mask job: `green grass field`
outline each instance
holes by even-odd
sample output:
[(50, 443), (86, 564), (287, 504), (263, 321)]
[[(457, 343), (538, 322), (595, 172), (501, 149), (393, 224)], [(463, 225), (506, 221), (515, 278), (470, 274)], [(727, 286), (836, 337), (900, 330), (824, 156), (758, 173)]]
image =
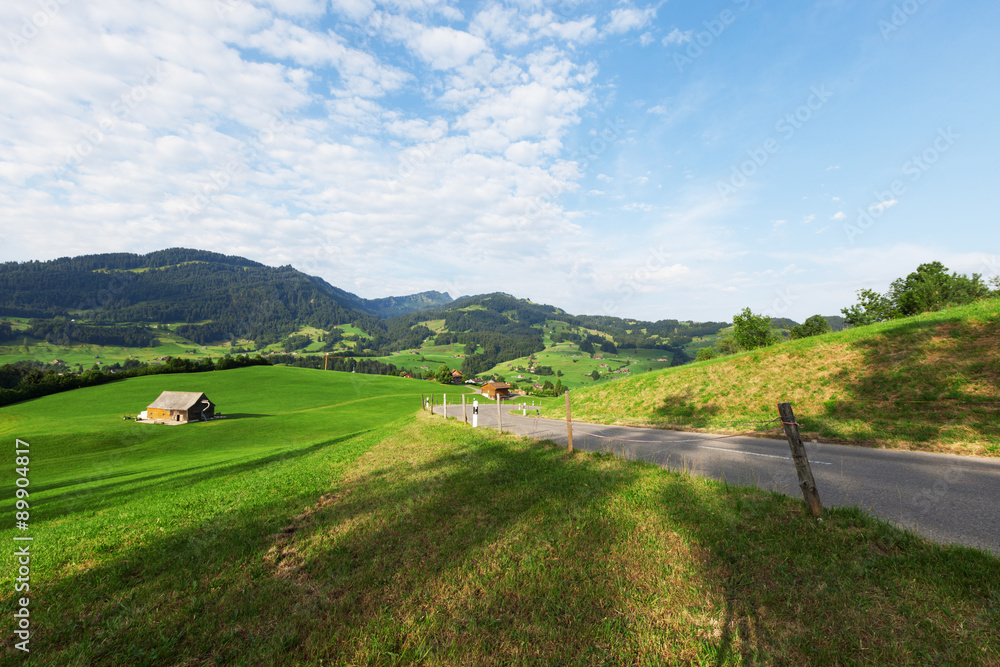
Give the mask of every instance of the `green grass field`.
[[(807, 436), (842, 443), (1000, 457), (1000, 300), (994, 299), (956, 308), (779, 344), (771, 347), (669, 369), (577, 392), (572, 395), (574, 418), (595, 422), (703, 429), (728, 433), (751, 430), (743, 420), (767, 421), (776, 418), (776, 402), (790, 401)], [(549, 415), (559, 419), (561, 412), (554, 408)]]
[[(852, 510), (831, 510), (820, 525), (792, 498), (708, 481), (605, 455), (567, 454), (562, 448), (412, 413), (419, 383), (288, 368), (257, 368), (180, 377), (193, 382), (178, 389), (206, 388), (221, 405), (242, 405), (244, 417), (204, 424), (159, 428), (115, 421), (117, 414), (161, 388), (137, 380), (54, 396), (0, 410), (4, 438), (22, 437), (31, 443), (32, 517), (31, 657), (17, 664), (74, 665), (638, 664), (999, 664), (1000, 560), (971, 549), (939, 547)], [(12, 609), (11, 565), (0, 568), (0, 604)], [(5, 664), (16, 659), (8, 641), (2, 654)], [(93, 413), (76, 422), (73, 411)]]

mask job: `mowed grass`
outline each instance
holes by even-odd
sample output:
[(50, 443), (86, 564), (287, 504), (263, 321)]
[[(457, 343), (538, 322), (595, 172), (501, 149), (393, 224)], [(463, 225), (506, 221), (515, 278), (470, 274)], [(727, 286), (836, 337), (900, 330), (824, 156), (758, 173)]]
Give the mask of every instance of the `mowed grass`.
[[(967, 306), (780, 344), (759, 350), (674, 368), (572, 393), (573, 418), (594, 422), (702, 429), (732, 433), (753, 430), (777, 416), (776, 402), (792, 402), (797, 419), (808, 437), (851, 444), (983, 456), (1000, 456), (1000, 300), (989, 300)], [(548, 415), (557, 418), (565, 414), (556, 407)]]
[[(526, 664), (1000, 664), (1000, 560), (973, 549), (937, 546), (852, 510), (831, 510), (820, 524), (804, 513), (801, 503), (774, 493), (726, 485), (604, 455), (568, 454), (561, 448), (421, 414), (250, 465), (223, 467), (171, 490), (152, 482), (143, 493), (98, 513), (79, 512), (54, 525), (38, 526), (33, 547), (66, 563), (56, 570), (37, 565), (32, 575), (33, 652), (25, 664), (187, 665)], [(3, 605), (12, 606), (9, 582), (3, 582)], [(98, 500), (110, 490), (95, 488), (91, 497)]]
[[(159, 537), (200, 530), (230, 510), (252, 511), (254, 495), (247, 486), (255, 471), (283, 465), (327, 448), (340, 457), (341, 443), (418, 409), (421, 384), (397, 378), (278, 367), (255, 367), (225, 371), (149, 376), (53, 395), (0, 408), (0, 438), (10, 446), (10, 464), (0, 474), (8, 490), (0, 505), (10, 520), (0, 534), (11, 543), (15, 473), (13, 453), (15, 437), (29, 443), (30, 526), (37, 548), (32, 570), (41, 582), (52, 582), (107, 561)], [(122, 414), (135, 415), (164, 390), (205, 392), (228, 418), (205, 423), (174, 426), (143, 424), (122, 420)], [(280, 495), (294, 497), (309, 474), (299, 473), (287, 479)], [(13, 570), (1, 569), (0, 585), (9, 592)]]

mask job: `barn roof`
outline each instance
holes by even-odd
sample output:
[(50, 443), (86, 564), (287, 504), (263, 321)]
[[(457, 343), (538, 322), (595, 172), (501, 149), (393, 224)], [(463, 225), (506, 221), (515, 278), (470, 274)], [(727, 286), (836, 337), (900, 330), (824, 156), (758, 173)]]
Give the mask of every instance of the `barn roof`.
[(510, 387), (508, 384), (491, 380), (485, 384), (490, 385), (497, 389), (509, 389)]
[(204, 393), (198, 392), (185, 392), (163, 391), (159, 397), (147, 407), (154, 409), (179, 410), (187, 410), (193, 407), (201, 401), (207, 399)]

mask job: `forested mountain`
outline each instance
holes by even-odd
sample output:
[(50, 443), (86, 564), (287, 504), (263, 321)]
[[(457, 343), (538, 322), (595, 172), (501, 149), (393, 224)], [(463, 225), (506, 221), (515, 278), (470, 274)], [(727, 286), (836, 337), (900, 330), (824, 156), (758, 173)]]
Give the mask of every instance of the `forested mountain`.
[(406, 296), (396, 296), (366, 300), (363, 307), (369, 313), (385, 318), (398, 317), (415, 311), (426, 310), (440, 307), (444, 307), (453, 302), (451, 296), (446, 293), (442, 293), (435, 291), (428, 291)]
[[(199, 250), (174, 248), (142, 255), (123, 253), (91, 255), (46, 261), (0, 263), (0, 316), (39, 318), (86, 319), (90, 324), (186, 322), (178, 333), (199, 343), (242, 337), (260, 342), (275, 342), (305, 324), (325, 329), (357, 321), (372, 335), (385, 330), (381, 318), (450, 302), (450, 296), (434, 292), (369, 301), (288, 266), (273, 268), (248, 259)], [(44, 334), (53, 334), (51, 326)]]
[[(24, 334), (56, 344), (75, 342), (147, 348), (157, 344), (157, 325), (173, 324), (173, 333), (200, 344), (249, 340), (257, 350), (282, 340), (285, 350), (299, 350), (317, 341), (295, 333), (308, 326), (327, 332), (322, 339), (326, 350), (333, 350), (339, 341), (349, 341), (347, 356), (377, 356), (420, 346), (428, 341), (441, 345), (465, 345), (463, 371), (474, 375), (505, 361), (544, 350), (543, 329), (550, 320), (564, 322), (571, 328), (548, 331), (553, 342), (574, 342), (585, 352), (606, 352), (618, 349), (653, 348), (671, 351), (678, 363), (689, 360), (681, 348), (695, 337), (716, 333), (728, 323), (684, 323), (673, 320), (646, 322), (601, 316), (575, 316), (557, 308), (498, 293), (458, 298), (432, 291), (406, 296), (367, 300), (289, 266), (271, 267), (243, 258), (198, 250), (174, 248), (142, 255), (123, 253), (92, 255), (46, 261), (0, 263), (0, 317), (32, 318)], [(352, 325), (366, 335), (345, 334), (339, 325)], [(432, 321), (443, 322), (436, 333), (425, 325)], [(7, 327), (0, 335), (13, 337)]]

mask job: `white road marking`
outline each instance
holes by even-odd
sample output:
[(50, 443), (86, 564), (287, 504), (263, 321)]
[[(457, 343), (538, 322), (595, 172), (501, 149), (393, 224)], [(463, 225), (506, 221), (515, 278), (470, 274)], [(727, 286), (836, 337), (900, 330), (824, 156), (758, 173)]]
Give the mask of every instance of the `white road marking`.
[[(750, 455), (769, 458), (773, 458), (791, 461), (793, 457), (787, 456), (780, 456), (757, 453), (738, 450), (701, 445), (699, 445), (699, 448), (712, 449), (727, 452), (734, 454), (739, 454)], [(810, 460), (810, 464), (829, 465), (833, 465), (833, 463)]]

